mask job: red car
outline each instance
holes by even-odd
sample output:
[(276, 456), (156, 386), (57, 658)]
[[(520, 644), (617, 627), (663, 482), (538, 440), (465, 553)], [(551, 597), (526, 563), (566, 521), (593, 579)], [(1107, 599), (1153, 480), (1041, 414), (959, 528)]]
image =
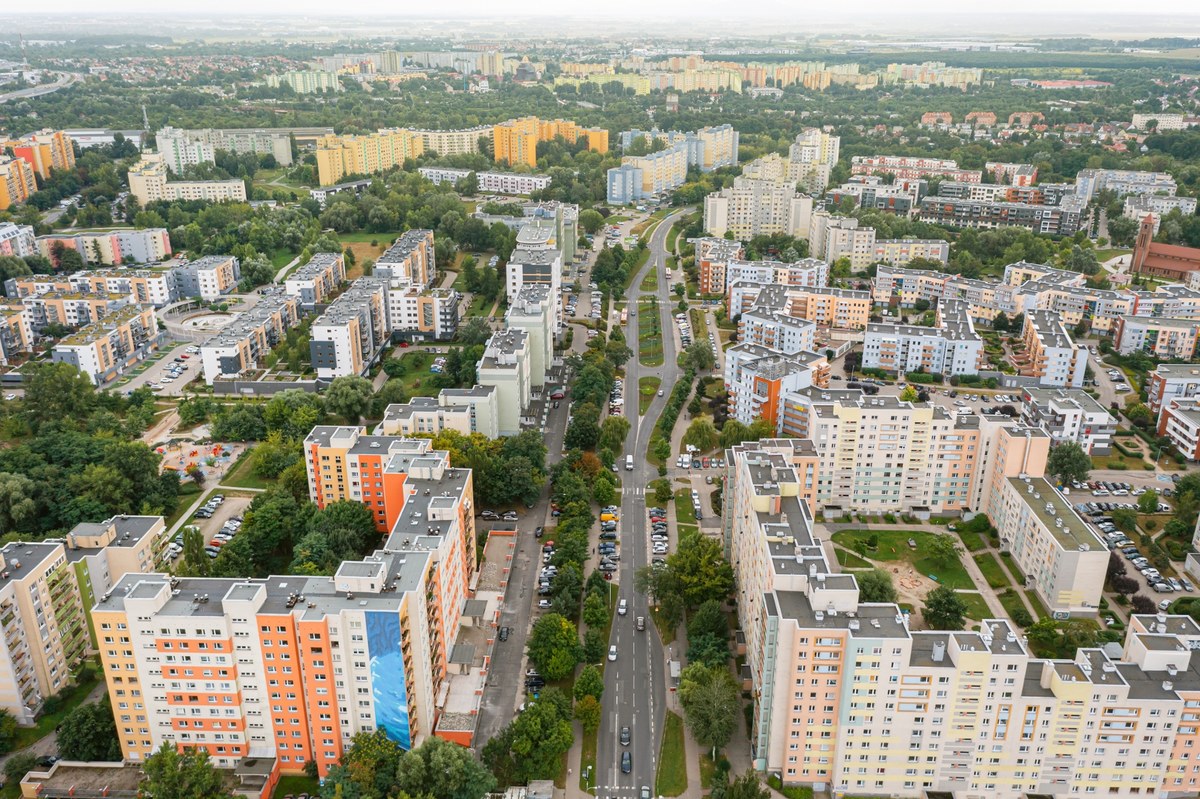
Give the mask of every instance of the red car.
[(667, 520), (663, 517), (654, 516), (650, 517), (650, 522), (653, 523), (665, 522)]
[(181, 354), (180, 357), (185, 360), (190, 359), (190, 355), (185, 353), (186, 354)]
[(710, 462), (709, 458), (703, 458), (702, 461), (702, 467), (705, 468), (709, 468), (710, 464)]

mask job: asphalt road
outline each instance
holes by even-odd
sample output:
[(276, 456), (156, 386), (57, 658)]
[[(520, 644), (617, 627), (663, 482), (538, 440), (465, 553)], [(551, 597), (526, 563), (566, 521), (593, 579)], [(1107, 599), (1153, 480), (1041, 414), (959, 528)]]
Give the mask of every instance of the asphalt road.
[(82, 76), (72, 73), (53, 73), (59, 76), (54, 83), (48, 84), (40, 84), (36, 86), (4, 93), (0, 93), (0, 104), (19, 98), (33, 98), (54, 92), (78, 80), (82, 80)]
[[(649, 552), (646, 486), (659, 475), (645, 457), (653, 427), (669, 396), (655, 397), (644, 416), (630, 417), (631, 427), (624, 453), (634, 455), (634, 471), (620, 471), (624, 486), (621, 505), (621, 560), (617, 578), (620, 598), (628, 600), (628, 615), (614, 617), (609, 645), (617, 647), (617, 660), (605, 663), (605, 684), (597, 750), (597, 774), (591, 778), (597, 794), (609, 797), (639, 797), (642, 785), (653, 791), (665, 709), (666, 680), (663, 644), (649, 615), (648, 597), (634, 590), (634, 573), (649, 563)], [(627, 338), (635, 352), (638, 337), (636, 303), (642, 278), (647, 269), (657, 272), (662, 331), (669, 331), (673, 325), (669, 287), (664, 275), (667, 231), (676, 214), (661, 222), (649, 242), (651, 254), (644, 269), (632, 279), (627, 296), (630, 309)], [(660, 375), (663, 386), (670, 387), (679, 379), (674, 339), (664, 335), (664, 366), (655, 368), (641, 367), (636, 358), (627, 362), (625, 384), (631, 413), (636, 406), (638, 380), (644, 374)], [(631, 729), (631, 744), (624, 748), (618, 739), (623, 725)], [(632, 757), (631, 774), (622, 773), (621, 756), (627, 750)], [(647, 618), (645, 632), (638, 632), (634, 622), (639, 615)]]

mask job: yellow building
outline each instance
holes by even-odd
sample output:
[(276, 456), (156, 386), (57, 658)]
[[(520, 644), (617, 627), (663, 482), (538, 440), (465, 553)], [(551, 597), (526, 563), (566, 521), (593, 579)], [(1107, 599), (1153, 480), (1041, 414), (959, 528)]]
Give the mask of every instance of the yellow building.
[(618, 83), (625, 89), (632, 89), (636, 95), (648, 95), (651, 90), (651, 82), (648, 76), (635, 73), (616, 73), (610, 71), (606, 72), (592, 73), (581, 77), (562, 75), (555, 77), (554, 86), (572, 85), (578, 88), (584, 84), (589, 84), (602, 87), (610, 83)]
[(29, 163), (35, 172), (44, 179), (49, 178), (51, 169), (66, 170), (73, 168), (75, 163), (74, 147), (72, 141), (61, 131), (45, 129), (16, 140), (0, 142), (0, 151), (10, 151), (12, 155)]
[(16, 158), (0, 155), (0, 210), (4, 210), (16, 204), (23, 202), (37, 189), (33, 169), (29, 163), (21, 158)]
[(582, 127), (569, 120), (543, 121), (534, 116), (506, 121), (495, 126), (493, 138), (495, 161), (512, 165), (522, 164), (532, 166), (537, 165), (537, 144), (561, 136), (569, 143), (575, 144), (581, 137), (586, 139), (590, 150), (602, 153), (608, 152), (608, 130)]
[(320, 186), (334, 185), (347, 175), (379, 173), (388, 169), (401, 166), (408, 160), (422, 154), (424, 150), (423, 139), (418, 133), (404, 129), (382, 129), (374, 133), (361, 136), (325, 136), (318, 139), (316, 145), (316, 155)]

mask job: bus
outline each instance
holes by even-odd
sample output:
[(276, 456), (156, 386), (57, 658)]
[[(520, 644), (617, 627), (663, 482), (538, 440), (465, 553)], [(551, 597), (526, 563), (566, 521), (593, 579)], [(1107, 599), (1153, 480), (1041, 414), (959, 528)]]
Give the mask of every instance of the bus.
[(620, 323), (623, 325), (628, 322), (628, 309), (622, 309), (620, 317)]

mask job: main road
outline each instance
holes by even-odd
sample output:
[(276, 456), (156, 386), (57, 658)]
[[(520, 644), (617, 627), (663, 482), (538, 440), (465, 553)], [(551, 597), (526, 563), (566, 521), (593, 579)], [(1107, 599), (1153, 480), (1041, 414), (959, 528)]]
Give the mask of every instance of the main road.
[[(649, 552), (646, 486), (658, 476), (657, 468), (645, 459), (654, 426), (680, 376), (672, 327), (670, 288), (665, 278), (666, 236), (672, 224), (685, 212), (679, 211), (663, 220), (650, 237), (648, 263), (633, 277), (627, 294), (629, 317), (626, 339), (636, 356), (626, 364), (625, 393), (631, 425), (624, 452), (633, 455), (634, 471), (620, 471), (624, 485), (621, 506), (621, 559), (617, 579), (620, 598), (628, 601), (628, 615), (615, 615), (609, 644), (617, 649), (616, 661), (606, 661), (601, 725), (598, 732), (597, 773), (590, 780), (597, 796), (627, 799), (639, 797), (642, 785), (654, 792), (656, 768), (664, 719), (667, 682), (662, 642), (650, 617), (647, 597), (634, 589), (634, 573), (649, 563)], [(662, 367), (642, 367), (637, 360), (639, 287), (647, 269), (655, 273), (665, 360)], [(639, 377), (659, 375), (665, 396), (655, 396), (645, 414), (636, 416)], [(620, 761), (625, 750), (632, 756), (631, 773), (623, 773)], [(626, 747), (620, 744), (621, 727), (630, 727), (631, 741)], [(645, 631), (637, 632), (635, 622), (638, 615), (647, 618)]]

